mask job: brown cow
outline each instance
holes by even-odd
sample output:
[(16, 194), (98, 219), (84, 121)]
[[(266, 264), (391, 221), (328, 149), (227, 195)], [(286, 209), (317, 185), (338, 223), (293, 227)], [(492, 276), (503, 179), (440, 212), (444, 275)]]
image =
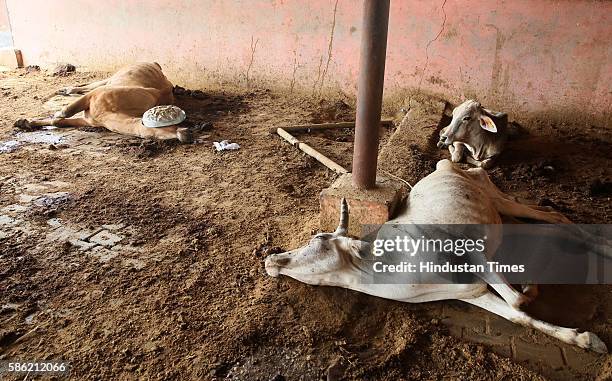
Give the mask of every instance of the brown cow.
[[(60, 127), (103, 127), (117, 133), (145, 138), (159, 139), (163, 140), (176, 138), (182, 142), (192, 142), (191, 132), (186, 128), (178, 125), (156, 128), (145, 127), (142, 123), (142, 115), (151, 108), (160, 105), (171, 105), (174, 100), (172, 83), (165, 77), (159, 64), (155, 63), (138, 63), (121, 69), (110, 78), (81, 86), (63, 89), (57, 92), (64, 95), (77, 94), (84, 94), (80, 98), (65, 107), (51, 118), (27, 121), (22, 119), (15, 124), (35, 127), (50, 125)], [(81, 111), (85, 114), (83, 118), (72, 117)]]

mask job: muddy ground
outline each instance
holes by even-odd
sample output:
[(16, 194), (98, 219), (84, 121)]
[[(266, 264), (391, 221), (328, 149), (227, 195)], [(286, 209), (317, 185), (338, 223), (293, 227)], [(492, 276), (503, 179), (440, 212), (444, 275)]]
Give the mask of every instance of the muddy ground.
[[(264, 89), (225, 91), (203, 89), (204, 96), (178, 95), (177, 104), (186, 110), (192, 124), (212, 122), (212, 128), (201, 133), (198, 144), (184, 145), (143, 141), (93, 130), (77, 131), (86, 143), (37, 144), (0, 154), (0, 207), (22, 205), (0, 241), (0, 359), (66, 359), (72, 363), (71, 379), (196, 379), (277, 380), (359, 379), (386, 380), (409, 379), (542, 379), (546, 373), (450, 335), (448, 328), (425, 312), (429, 305), (418, 306), (386, 301), (342, 289), (308, 286), (287, 278), (269, 279), (263, 268), (263, 259), (268, 253), (301, 246), (318, 227), (318, 196), (337, 176), (267, 131), (276, 126), (353, 119), (352, 100), (336, 97), (321, 100), (293, 94), (277, 94)], [(529, 135), (513, 142), (499, 167), (491, 171), (492, 180), (504, 191), (557, 208), (574, 221), (584, 223), (611, 223), (610, 195), (612, 134), (606, 126), (568, 125), (532, 120), (520, 122)], [(55, 89), (105, 77), (104, 73), (76, 73), (62, 77), (44, 71), (17, 71), (0, 73), (0, 141), (11, 140), (15, 119), (50, 115), (43, 105)], [(549, 286), (542, 289), (544, 301), (533, 306), (534, 312), (553, 322), (591, 330), (612, 346), (610, 286)], [(53, 223), (91, 231), (105, 225), (122, 233), (120, 245), (95, 255), (48, 233)], [(415, 137), (414, 155), (409, 166), (400, 168), (382, 161), (381, 167), (413, 183), (433, 170), (436, 160), (447, 154), (427, 146), (437, 126)], [(349, 129), (302, 137), (349, 169), (353, 132)], [(605, 355), (594, 358), (590, 378), (606, 379), (610, 374), (610, 359)], [(43, 204), (27, 198), (41, 188), (68, 193)], [(224, 138), (242, 145), (239, 151), (216, 153), (211, 144)], [(383, 145), (393, 133), (392, 128), (383, 131)], [(397, 112), (396, 104), (385, 111), (389, 117)], [(97, 136), (110, 136), (106, 143), (98, 143)], [(470, 314), (484, 314), (472, 308)]]

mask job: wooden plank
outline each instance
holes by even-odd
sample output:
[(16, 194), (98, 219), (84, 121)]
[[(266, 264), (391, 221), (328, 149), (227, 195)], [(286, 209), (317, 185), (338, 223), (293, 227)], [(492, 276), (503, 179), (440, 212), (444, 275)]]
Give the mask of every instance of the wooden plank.
[(277, 128), (276, 133), (280, 136), (285, 140), (305, 153), (318, 161), (324, 165), (328, 168), (339, 174), (344, 174), (349, 172), (344, 168), (310, 146), (308, 144), (301, 142), (286, 131), (282, 128)]

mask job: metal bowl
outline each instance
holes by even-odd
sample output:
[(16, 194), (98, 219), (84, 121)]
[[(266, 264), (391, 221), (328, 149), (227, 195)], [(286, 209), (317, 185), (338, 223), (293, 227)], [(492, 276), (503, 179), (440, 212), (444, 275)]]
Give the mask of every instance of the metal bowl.
[(146, 127), (152, 128), (165, 127), (179, 124), (186, 119), (186, 115), (185, 111), (176, 106), (170, 105), (164, 105), (160, 106), (156, 106), (146, 111), (142, 117), (142, 124)]

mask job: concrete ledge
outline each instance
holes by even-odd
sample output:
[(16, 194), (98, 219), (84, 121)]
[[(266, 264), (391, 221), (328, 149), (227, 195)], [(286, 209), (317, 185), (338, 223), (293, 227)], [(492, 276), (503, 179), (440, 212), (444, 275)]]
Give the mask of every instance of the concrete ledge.
[(371, 190), (362, 190), (352, 187), (352, 174), (341, 175), (329, 188), (322, 190), (320, 197), (320, 221), (321, 229), (326, 232), (331, 232), (335, 230), (339, 221), (341, 199), (346, 197), (349, 207), (349, 236), (362, 237), (365, 233), (363, 225), (368, 224), (383, 224), (393, 216), (400, 202), (404, 184), (382, 176), (377, 177), (376, 188)]
[(445, 102), (423, 97), (422, 101), (412, 100), (411, 109), (399, 124), (396, 130), (385, 145), (381, 149), (378, 156), (379, 170), (385, 170), (413, 184), (419, 181), (424, 165), (428, 167), (433, 171), (435, 167), (436, 157), (451, 157), (447, 150), (437, 149), (436, 144), (439, 139), (438, 126), (441, 121), (445, 108)]

